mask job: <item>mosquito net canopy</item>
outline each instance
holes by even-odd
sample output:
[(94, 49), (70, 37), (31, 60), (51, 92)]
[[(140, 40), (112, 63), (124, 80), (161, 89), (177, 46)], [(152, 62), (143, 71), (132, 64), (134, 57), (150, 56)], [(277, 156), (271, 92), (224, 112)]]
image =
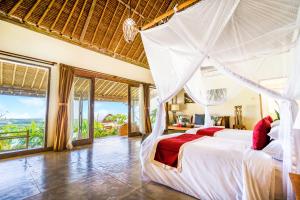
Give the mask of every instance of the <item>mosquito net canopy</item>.
[[(208, 106), (218, 104), (223, 102), (213, 101), (207, 97), (205, 77), (203, 73), (206, 66), (212, 66), (223, 74), (255, 91), (269, 96), (279, 101), (281, 118), (280, 129), (280, 138), (284, 151), (283, 172), (287, 194), (292, 196), (292, 192), (288, 178), (288, 172), (300, 172), (299, 139), (299, 130), (293, 128), (294, 123), (298, 110), (297, 100), (300, 96), (300, 81), (296, 81), (300, 74), (300, 69), (299, 12), (300, 0), (282, 0), (278, 1), (266, 0), (204, 0), (179, 13), (175, 13), (173, 17), (165, 24), (141, 32), (142, 40), (155, 84), (158, 90), (159, 98), (159, 103), (156, 123), (150, 136), (142, 143), (141, 156), (142, 165), (149, 156), (149, 153), (157, 137), (162, 135), (165, 125), (165, 118), (164, 103), (169, 100), (183, 88), (195, 102), (205, 106), (205, 126), (211, 126)], [(259, 80), (272, 77), (272, 73), (275, 68), (285, 69), (288, 79), (284, 90), (280, 93), (274, 91), (259, 84)]]

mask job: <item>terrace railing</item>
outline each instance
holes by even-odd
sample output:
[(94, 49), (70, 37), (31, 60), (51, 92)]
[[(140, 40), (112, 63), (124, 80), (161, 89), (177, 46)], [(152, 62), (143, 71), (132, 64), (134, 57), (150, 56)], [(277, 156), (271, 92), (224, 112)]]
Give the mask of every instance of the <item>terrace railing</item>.
[(25, 138), (26, 139), (25, 148), (26, 149), (28, 149), (29, 145), (29, 140), (30, 136), (29, 134), (29, 130), (23, 130), (25, 131), (21, 131), (5, 132), (0, 132), (0, 141), (3, 140), (21, 139)]

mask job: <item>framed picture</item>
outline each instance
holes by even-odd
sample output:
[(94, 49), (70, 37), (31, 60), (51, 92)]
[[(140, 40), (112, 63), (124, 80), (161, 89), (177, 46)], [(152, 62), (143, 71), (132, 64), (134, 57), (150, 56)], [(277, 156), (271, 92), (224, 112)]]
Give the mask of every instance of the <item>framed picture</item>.
[(185, 104), (190, 103), (195, 103), (188, 95), (187, 93), (184, 93), (184, 102)]

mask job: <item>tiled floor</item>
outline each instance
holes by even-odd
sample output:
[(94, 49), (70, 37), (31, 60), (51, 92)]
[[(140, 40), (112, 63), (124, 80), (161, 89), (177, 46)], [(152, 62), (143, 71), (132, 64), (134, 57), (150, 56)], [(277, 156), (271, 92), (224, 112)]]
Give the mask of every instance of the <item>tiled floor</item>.
[(53, 152), (49, 152), (0, 161), (0, 199), (53, 199), (57, 200), (62, 199), (68, 199), (72, 200), (77, 199), (153, 199), (157, 200), (162, 199), (171, 200), (182, 199), (187, 200), (193, 198), (161, 185), (151, 182), (142, 182), (140, 174), (139, 149), (140, 145), (140, 138), (113, 137), (99, 140), (92, 145), (86, 146), (76, 150), (57, 153)]

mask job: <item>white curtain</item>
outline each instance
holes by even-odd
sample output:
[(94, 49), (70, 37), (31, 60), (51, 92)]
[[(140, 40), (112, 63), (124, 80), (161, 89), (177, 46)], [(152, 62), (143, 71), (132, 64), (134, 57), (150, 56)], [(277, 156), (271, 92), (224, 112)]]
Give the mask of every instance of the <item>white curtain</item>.
[(142, 84), (140, 84), (139, 87), (139, 129), (140, 133), (145, 134), (145, 118), (144, 101), (144, 89)]
[(72, 142), (73, 140), (73, 131), (74, 133), (73, 127), (74, 111), (73, 113), (74, 107), (74, 103), (73, 105), (74, 99), (74, 82), (73, 84), (70, 93), (68, 105), (68, 117), (69, 115), (68, 121), (68, 125), (67, 140), (67, 144), (66, 146), (68, 150), (72, 150), (73, 148)]
[[(145, 31), (141, 32), (143, 43), (154, 81), (159, 93), (157, 120), (152, 133), (142, 144), (141, 155), (142, 162), (149, 157), (149, 153), (156, 138), (163, 133), (165, 122), (163, 103), (178, 93), (180, 89), (184, 88), (194, 101), (206, 107), (206, 126), (210, 125), (208, 106), (220, 102), (209, 102), (206, 93), (203, 78), (203, 69), (204, 63), (209, 63), (225, 75), (258, 92), (280, 100), (280, 107), (281, 121), (280, 128), (281, 140), (284, 150), (284, 176), (287, 188), (288, 198), (293, 198), (290, 183), (288, 179), (288, 172), (299, 171), (300, 162), (299, 153), (295, 147), (299, 147), (298, 131), (292, 128), (298, 109), (295, 100), (300, 97), (300, 81), (296, 81), (300, 73), (298, 34), (299, 28), (299, 9), (300, 1), (292, 0), (275, 1), (265, 0), (211, 0), (209, 1), (202, 1), (180, 13), (176, 13), (167, 23)], [(280, 94), (259, 85), (258, 80), (269, 73), (263, 73), (262, 77), (257, 78), (258, 69), (270, 69), (266, 72), (272, 72), (272, 64), (264, 62), (267, 58), (284, 56), (288, 54), (294, 54), (290, 57), (286, 56), (284, 60), (286, 64), (281, 66), (289, 69), (290, 73), (286, 89)], [(295, 58), (295, 62), (290, 62), (291, 58)]]
[[(158, 91), (158, 110), (156, 118), (157, 119), (151, 135), (143, 142), (141, 153), (142, 161), (149, 156), (150, 149), (154, 143), (155, 138), (162, 134), (165, 127), (165, 117), (164, 104), (181, 90), (199, 68), (206, 57), (207, 51), (212, 48), (219, 35), (237, 6), (239, 1), (235, 0), (220, 1), (205, 1), (201, 4), (197, 4), (197, 9), (189, 9), (190, 12), (198, 18), (198, 26), (194, 27), (200, 31), (203, 37), (200, 41), (196, 36), (190, 36), (189, 32), (185, 31), (187, 23), (193, 19), (188, 15), (183, 15), (183, 13), (178, 13), (173, 16), (168, 23), (154, 29), (143, 31), (141, 35), (153, 78)], [(191, 95), (194, 100), (207, 106), (207, 104), (200, 95)], [(208, 17), (202, 16), (201, 11), (205, 11), (214, 22), (215, 23), (207, 24)], [(186, 89), (192, 89), (187, 84)], [(205, 27), (206, 32), (203, 32), (203, 27)], [(206, 123), (210, 123), (207, 117)]]

